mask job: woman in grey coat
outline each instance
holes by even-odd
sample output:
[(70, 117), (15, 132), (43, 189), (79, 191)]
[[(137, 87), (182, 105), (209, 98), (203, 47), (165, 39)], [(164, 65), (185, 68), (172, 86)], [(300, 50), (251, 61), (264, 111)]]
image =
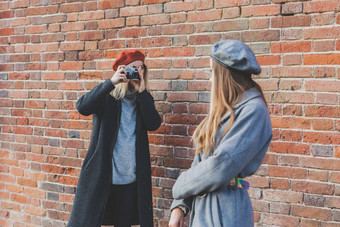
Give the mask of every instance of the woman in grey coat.
[(253, 208), (247, 191), (249, 184), (243, 178), (254, 174), (261, 164), (272, 138), (272, 128), (269, 113), (260, 86), (251, 78), (251, 74), (259, 74), (261, 69), (257, 62), (254, 54), (249, 47), (240, 41), (232, 40), (223, 40), (213, 45), (211, 58), (212, 78), (212, 85), (210, 109), (208, 116), (203, 120), (194, 133), (193, 140), (196, 147), (196, 154), (191, 167), (180, 175), (173, 187), (173, 194), (174, 200), (171, 207), (170, 227), (181, 227), (183, 223), (183, 217), (190, 213), (189, 227), (219, 227), (226, 226), (245, 227), (254, 225)]

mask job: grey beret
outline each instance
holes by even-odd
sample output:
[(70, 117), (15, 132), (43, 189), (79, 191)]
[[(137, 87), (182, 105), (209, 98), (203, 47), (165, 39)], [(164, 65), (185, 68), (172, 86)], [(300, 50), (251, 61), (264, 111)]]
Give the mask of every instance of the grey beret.
[(258, 63), (252, 50), (244, 43), (240, 41), (236, 40), (223, 40), (214, 44), (212, 48), (212, 52), (211, 56), (215, 61), (229, 69), (234, 70), (245, 72), (251, 74), (257, 74), (261, 73), (261, 69)]

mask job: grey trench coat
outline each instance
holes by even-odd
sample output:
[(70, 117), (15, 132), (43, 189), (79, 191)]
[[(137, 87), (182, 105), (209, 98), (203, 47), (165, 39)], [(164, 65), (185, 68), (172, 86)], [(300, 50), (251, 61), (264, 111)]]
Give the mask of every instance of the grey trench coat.
[[(272, 130), (270, 118), (268, 110), (259, 92), (254, 88), (247, 90), (243, 101), (234, 106), (235, 120), (229, 132), (222, 138), (223, 131), (227, 126), (230, 114), (229, 112), (223, 117), (216, 135), (216, 141), (221, 140), (211, 155), (207, 156), (203, 154), (196, 154), (191, 167), (180, 175), (173, 187), (173, 194), (174, 200), (171, 206), (172, 209), (179, 205), (186, 206), (191, 212), (189, 227), (250, 227), (254, 225), (254, 221), (252, 205), (247, 190), (243, 188), (235, 188), (229, 185), (230, 181), (236, 177), (243, 178), (254, 174), (261, 164), (263, 160), (272, 138)], [(202, 199), (199, 195), (207, 193)]]

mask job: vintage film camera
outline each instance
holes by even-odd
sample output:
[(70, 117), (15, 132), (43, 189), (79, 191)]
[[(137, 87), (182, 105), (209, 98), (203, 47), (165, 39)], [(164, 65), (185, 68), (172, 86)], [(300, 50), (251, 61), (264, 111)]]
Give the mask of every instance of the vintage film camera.
[(139, 73), (138, 74), (138, 69), (136, 68), (130, 68), (129, 67), (125, 68), (125, 69), (127, 73), (126, 74), (126, 78), (129, 80), (140, 80)]

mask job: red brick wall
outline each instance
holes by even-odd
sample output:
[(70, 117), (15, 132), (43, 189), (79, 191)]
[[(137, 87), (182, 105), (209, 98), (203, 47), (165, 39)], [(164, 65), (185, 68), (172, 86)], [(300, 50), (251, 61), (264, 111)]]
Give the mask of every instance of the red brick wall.
[(21, 0), (0, 2), (0, 75), (1, 79), (0, 104), (1, 141), (0, 146), (0, 226), (64, 226), (70, 215), (75, 188), (91, 133), (91, 117), (80, 116), (75, 107), (76, 100), (85, 92), (112, 75), (111, 65), (119, 50), (127, 48), (137, 48), (146, 52), (148, 65), (150, 69), (150, 86), (163, 119), (163, 123), (159, 130), (150, 135), (152, 157), (154, 208), (156, 226), (166, 226), (171, 202), (171, 188), (181, 168), (186, 168), (190, 165), (193, 154), (190, 138), (195, 127), (208, 111), (209, 93), (209, 57), (211, 45), (219, 40), (229, 38), (242, 40), (253, 48), (263, 69), (263, 73), (256, 78), (263, 88), (271, 111), (274, 134), (273, 142), (263, 164), (258, 172), (249, 179), (252, 187), (249, 191), (254, 205), (256, 222), (260, 225), (293, 226), (340, 226), (340, 220), (340, 118), (339, 96), (340, 84), (340, 0), (201, 0), (191, 1), (149, 0), (76, 1), (70, 0)]

